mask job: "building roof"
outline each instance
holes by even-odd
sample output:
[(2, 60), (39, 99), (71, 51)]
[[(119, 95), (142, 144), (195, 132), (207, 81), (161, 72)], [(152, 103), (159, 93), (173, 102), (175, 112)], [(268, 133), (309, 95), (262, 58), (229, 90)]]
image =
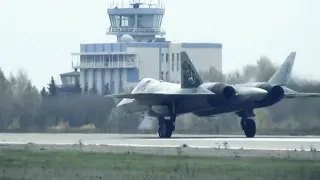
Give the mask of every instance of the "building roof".
[(80, 76), (80, 72), (72, 71), (73, 72), (69, 72), (60, 74), (60, 76)]

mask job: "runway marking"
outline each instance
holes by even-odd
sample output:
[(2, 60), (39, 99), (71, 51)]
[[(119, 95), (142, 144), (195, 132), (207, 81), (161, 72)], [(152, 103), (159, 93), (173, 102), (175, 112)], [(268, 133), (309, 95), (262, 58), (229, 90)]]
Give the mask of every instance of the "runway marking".
[[(225, 142), (232, 141), (238, 141), (257, 142), (320, 142), (320, 138), (312, 138), (308, 139), (304, 138), (278, 138), (280, 139), (272, 138), (173, 138), (167, 139), (153, 138), (155, 139), (145, 138), (130, 138), (128, 139), (124, 138), (120, 138), (120, 140), (133, 140), (152, 141), (206, 141), (210, 142), (221, 141), (227, 141)], [(105, 140), (107, 139), (82, 139), (88, 141), (96, 141)], [(7, 142), (4, 140), (0, 140), (0, 144), (2, 142)], [(21, 140), (21, 142), (27, 141), (29, 140)], [(109, 140), (111, 139), (116, 140), (112, 138), (111, 138)], [(119, 138), (115, 138), (118, 139), (119, 141)]]
[[(310, 139), (299, 139), (301, 138), (294, 139), (288, 138), (290, 139), (284, 139), (266, 138), (246, 138), (248, 139), (244, 138), (235, 139), (229, 138), (203, 138), (205, 139), (197, 138), (191, 138), (185, 139), (181, 138), (177, 139), (171, 138), (169, 139), (165, 139), (167, 141), (204, 141), (244, 141), (253, 142), (251, 141), (257, 142), (261, 142), (265, 141), (272, 142), (320, 142), (320, 138)], [(162, 141), (163, 139), (151, 139), (153, 140)], [(141, 138), (140, 140), (148, 140), (150, 139), (145, 139)]]
[[(218, 149), (225, 150), (223, 149), (239, 150), (243, 149), (244, 150), (273, 150), (288, 151), (292, 151), (296, 150), (297, 151), (301, 151), (301, 149), (291, 149), (273, 148), (251, 148), (233, 147), (229, 147), (225, 148), (220, 146), (219, 148), (216, 146), (200, 146), (188, 145), (187, 148), (211, 149)], [(131, 144), (107, 144), (107, 146), (116, 146), (133, 147), (154, 147), (171, 148), (178, 148), (183, 146), (181, 145), (149, 145)], [(306, 149), (305, 149), (303, 150), (308, 150)]]
[[(202, 146), (188, 145), (187, 148), (191, 148), (208, 149), (230, 150), (242, 150), (269, 151), (310, 151), (311, 149), (312, 148), (307, 148), (303, 149), (299, 148), (295, 149), (291, 148), (286, 149), (284, 148), (251, 148), (233, 147), (229, 147), (225, 148), (224, 146)], [(145, 147), (158, 148), (156, 147), (163, 148), (180, 148), (178, 147), (185, 148), (181, 146), (183, 145), (152, 145), (132, 144), (99, 144), (85, 143), (81, 143), (84, 145), (106, 146), (121, 147)], [(41, 144), (37, 143), (14, 142), (0, 142), (0, 146), (3, 145), (25, 145), (29, 144), (40, 145), (49, 145), (53, 146), (58, 145), (56, 146), (67, 145), (73, 146), (76, 145), (80, 145), (77, 143), (57, 143), (53, 144), (49, 143), (45, 143)]]

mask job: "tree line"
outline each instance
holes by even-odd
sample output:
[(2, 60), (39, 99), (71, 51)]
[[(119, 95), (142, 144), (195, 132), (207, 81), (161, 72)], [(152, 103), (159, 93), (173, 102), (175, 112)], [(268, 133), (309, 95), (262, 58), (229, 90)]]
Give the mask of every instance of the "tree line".
[[(78, 79), (74, 86), (70, 91), (66, 92), (61, 91), (52, 76), (48, 85), (39, 91), (31, 82), (26, 72), (20, 70), (16, 76), (10, 74), (7, 78), (0, 68), (0, 132), (7, 132), (102, 132), (125, 133), (131, 133), (142, 132), (137, 129), (141, 121), (141, 114), (125, 114), (114, 108), (116, 103), (114, 100), (103, 98), (93, 89), (89, 90), (84, 86), (83, 92)], [(320, 99), (311, 99), (289, 99), (267, 108), (255, 110), (258, 133), (273, 134), (320, 134)], [(176, 131), (186, 133), (210, 133), (214, 134), (227, 133), (242, 133), (237, 116), (232, 113), (215, 116), (217, 117), (204, 117), (200, 118), (190, 114), (186, 114), (178, 117), (176, 124)], [(199, 72), (205, 81), (220, 81), (232, 84), (237, 83), (243, 83), (251, 81), (267, 81), (273, 74), (276, 71), (277, 65), (273, 64), (271, 60), (266, 57), (262, 57), (254, 64), (246, 65), (242, 69), (226, 74), (219, 73), (213, 66), (208, 72)], [(288, 87), (300, 92), (320, 92), (320, 82), (293, 77), (289, 83)], [(107, 84), (104, 89), (103, 95), (110, 94)], [(153, 126), (152, 132), (156, 132), (157, 123), (155, 120)], [(86, 126), (90, 124), (93, 129)]]

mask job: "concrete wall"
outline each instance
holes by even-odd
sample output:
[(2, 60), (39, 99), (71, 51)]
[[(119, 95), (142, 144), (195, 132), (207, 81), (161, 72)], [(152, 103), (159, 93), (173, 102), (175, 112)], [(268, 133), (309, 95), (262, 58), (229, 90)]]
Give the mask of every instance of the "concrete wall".
[(128, 50), (128, 52), (132, 52), (136, 54), (137, 56), (138, 65), (139, 79), (138, 81), (145, 77), (148, 77), (158, 79), (159, 77), (159, 52), (161, 48), (151, 47), (130, 47), (126, 50)]
[[(162, 53), (164, 58), (161, 62), (161, 70), (164, 76), (163, 80), (172, 82), (176, 83), (180, 83), (181, 75), (181, 71), (180, 67), (181, 59), (179, 52), (186, 51), (193, 62), (195, 66), (198, 71), (208, 71), (213, 65), (218, 71), (222, 72), (222, 46), (218, 44), (214, 44), (194, 43), (170, 43), (168, 48), (163, 49)], [(166, 74), (168, 74), (168, 78), (166, 78)], [(168, 57), (168, 60), (165, 58)]]
[(186, 51), (193, 62), (197, 70), (206, 71), (210, 69), (210, 67), (214, 66), (218, 71), (222, 72), (222, 48), (202, 47), (204, 48), (198, 47), (194, 47), (191, 45), (182, 44), (182, 50)]

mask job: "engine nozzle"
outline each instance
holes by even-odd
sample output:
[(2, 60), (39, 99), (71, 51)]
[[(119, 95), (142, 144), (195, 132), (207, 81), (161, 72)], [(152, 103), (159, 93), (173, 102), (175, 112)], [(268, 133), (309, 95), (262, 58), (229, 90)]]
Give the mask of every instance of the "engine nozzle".
[(277, 85), (273, 85), (266, 83), (258, 85), (258, 89), (259, 88), (266, 90), (268, 93), (268, 95), (262, 100), (258, 103), (262, 106), (260, 107), (264, 107), (272, 105), (280, 101), (284, 96), (284, 90), (281, 86)]
[(261, 85), (260, 84), (259, 88), (263, 89), (267, 91), (268, 91), (269, 96), (270, 96), (277, 99), (282, 99), (284, 95), (284, 90), (281, 86), (277, 85), (271, 85), (266, 83)]
[(232, 86), (222, 83), (216, 83), (212, 85), (209, 88), (209, 90), (216, 94), (221, 95), (226, 98), (229, 99), (235, 96), (236, 95), (236, 91)]

